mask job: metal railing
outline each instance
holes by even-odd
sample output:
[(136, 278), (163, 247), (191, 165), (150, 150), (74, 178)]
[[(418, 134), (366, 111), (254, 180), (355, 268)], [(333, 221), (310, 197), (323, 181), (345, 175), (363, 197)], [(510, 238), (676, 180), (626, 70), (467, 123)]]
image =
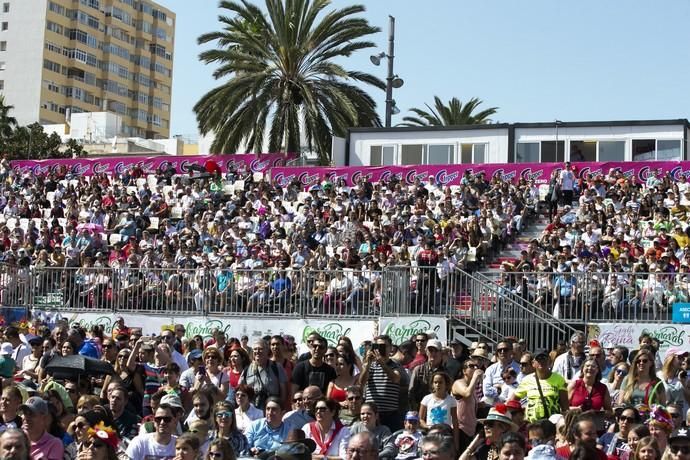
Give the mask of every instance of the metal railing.
[(314, 270), (240, 270), (201, 268), (196, 270), (124, 267), (119, 268), (101, 267), (22, 267), (2, 265), (0, 269), (0, 305), (61, 310), (134, 312), (152, 312), (168, 314), (214, 314), (266, 316), (374, 317), (382, 313), (383, 289), (391, 300), (395, 287), (390, 276), (384, 278), (381, 271), (359, 270), (318, 271)]
[(552, 317), (549, 311), (534, 307), (502, 286), (494, 284), (478, 274), (472, 274), (458, 269), (446, 271), (433, 266), (425, 267), (393, 266), (378, 270), (337, 270), (331, 271), (278, 269), (240, 270), (201, 268), (195, 270), (124, 267), (18, 267), (14, 265), (0, 265), (0, 306), (87, 312), (101, 312), (216, 315), (357, 318), (372, 318), (380, 316), (442, 316), (452, 319), (491, 341), (507, 336), (525, 338), (533, 347), (550, 346), (572, 334), (574, 329), (562, 321)]
[(591, 322), (671, 322), (672, 305), (677, 302), (690, 302), (690, 273), (596, 272), (578, 272), (565, 274), (550, 272), (509, 272), (493, 271), (482, 273), (486, 278), (502, 288), (510, 297), (523, 298), (565, 322), (581, 324)]
[(505, 291), (502, 287), (490, 282), (483, 278), (480, 273), (471, 274), (462, 272), (462, 284), (466, 290), (466, 295), (471, 296), (471, 302), (463, 306), (454, 317), (457, 321), (475, 331), (480, 335), (492, 341), (505, 337), (513, 337), (525, 339), (531, 349), (550, 349), (561, 340), (567, 340), (576, 331), (574, 327), (554, 317), (548, 312), (535, 307), (521, 298)]

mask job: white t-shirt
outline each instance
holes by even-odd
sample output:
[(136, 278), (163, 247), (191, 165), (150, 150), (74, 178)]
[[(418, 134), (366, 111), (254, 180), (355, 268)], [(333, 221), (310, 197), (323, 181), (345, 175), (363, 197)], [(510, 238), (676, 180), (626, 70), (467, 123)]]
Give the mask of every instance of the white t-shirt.
[(126, 453), (129, 458), (133, 460), (172, 460), (175, 456), (175, 445), (177, 437), (173, 435), (168, 445), (162, 445), (155, 441), (155, 437), (156, 433), (148, 433), (146, 434), (137, 436), (132, 440), (127, 448)]
[(437, 399), (433, 394), (428, 394), (422, 399), (421, 404), (427, 407), (426, 418), (427, 426), (430, 426), (441, 423), (452, 426), (451, 411), (454, 411), (457, 405), (457, 401), (450, 395), (448, 395), (442, 400)]

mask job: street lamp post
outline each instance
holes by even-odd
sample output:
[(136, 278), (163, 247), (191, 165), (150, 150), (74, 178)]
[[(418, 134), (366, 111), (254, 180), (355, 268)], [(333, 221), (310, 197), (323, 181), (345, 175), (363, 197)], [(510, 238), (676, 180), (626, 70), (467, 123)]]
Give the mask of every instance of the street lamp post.
[(395, 30), (395, 18), (389, 15), (389, 26), (388, 53), (381, 53), (370, 57), (371, 62), (375, 65), (380, 66), (381, 58), (386, 57), (388, 61), (387, 71), (386, 86), (385, 115), (385, 127), (391, 127), (391, 122), (392, 114), (396, 113), (395, 101), (393, 98), (393, 89), (402, 87), (405, 82), (394, 73), (394, 52)]

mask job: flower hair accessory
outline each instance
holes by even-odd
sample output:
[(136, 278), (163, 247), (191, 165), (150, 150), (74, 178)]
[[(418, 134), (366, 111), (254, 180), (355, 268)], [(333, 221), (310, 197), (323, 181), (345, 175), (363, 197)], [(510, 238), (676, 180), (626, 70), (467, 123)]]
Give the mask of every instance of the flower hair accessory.
[(664, 406), (654, 405), (651, 410), (647, 424), (654, 423), (669, 433), (673, 430), (674, 426), (673, 419), (667, 411)]
[(115, 430), (111, 427), (107, 426), (102, 421), (90, 429), (89, 427), (87, 432), (90, 437), (95, 438), (100, 440), (109, 446), (116, 451), (120, 441)]

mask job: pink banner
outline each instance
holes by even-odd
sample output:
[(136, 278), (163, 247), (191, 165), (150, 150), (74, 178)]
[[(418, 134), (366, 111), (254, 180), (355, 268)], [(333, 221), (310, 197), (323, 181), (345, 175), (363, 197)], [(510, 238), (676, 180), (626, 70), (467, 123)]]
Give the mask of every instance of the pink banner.
[(112, 175), (120, 174), (132, 165), (139, 165), (147, 174), (154, 173), (163, 165), (171, 164), (178, 173), (186, 173), (190, 165), (195, 164), (203, 166), (206, 161), (210, 159), (216, 162), (224, 173), (230, 168), (238, 170), (245, 169), (254, 172), (267, 172), (273, 167), (286, 165), (286, 161), (296, 158), (296, 154), (238, 154), (234, 155), (220, 155), (208, 156), (204, 155), (190, 156), (171, 156), (167, 155), (155, 156), (132, 156), (68, 159), (40, 160), (20, 160), (12, 161), (11, 165), (15, 171), (22, 173), (30, 172), (37, 175), (59, 170), (64, 165), (70, 174), (77, 176), (88, 176), (105, 173)]
[[(305, 188), (326, 180), (334, 182), (342, 178), (350, 187), (362, 178), (373, 182), (388, 181), (394, 177), (408, 184), (412, 184), (417, 179), (427, 181), (429, 177), (433, 177), (436, 183), (444, 185), (459, 185), (466, 169), (474, 176), (483, 172), (487, 178), (500, 177), (505, 180), (515, 181), (519, 179), (533, 180), (538, 184), (547, 183), (553, 170), (560, 170), (564, 163), (521, 163), (515, 164), (449, 165), (423, 165), (367, 167), (276, 167), (271, 170), (271, 178), (282, 187), (297, 179)], [(585, 179), (589, 175), (607, 174), (612, 169), (621, 171), (626, 177), (634, 176), (640, 181), (645, 182), (652, 170), (662, 174), (669, 173), (675, 181), (682, 175), (690, 178), (690, 161), (642, 161), (640, 162), (582, 162), (572, 163), (577, 176)]]

